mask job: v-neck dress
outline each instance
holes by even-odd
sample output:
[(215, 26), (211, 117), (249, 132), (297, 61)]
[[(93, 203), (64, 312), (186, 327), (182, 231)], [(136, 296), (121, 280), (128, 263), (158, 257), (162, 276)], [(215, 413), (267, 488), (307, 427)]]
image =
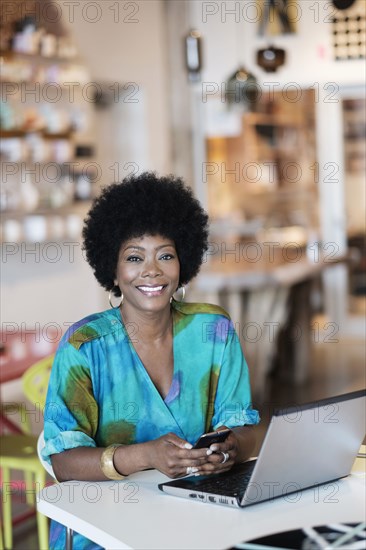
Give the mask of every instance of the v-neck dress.
[[(258, 412), (252, 408), (248, 370), (237, 335), (228, 314), (220, 307), (208, 304), (184, 303), (172, 301), (173, 325), (173, 348), (174, 368), (171, 386), (165, 400), (159, 393), (133, 346), (139, 337), (138, 326), (133, 323), (124, 325), (119, 309), (111, 309), (89, 316), (72, 326), (62, 338), (53, 363), (44, 413), (44, 433), (46, 445), (41, 454), (50, 462), (50, 455), (81, 446), (105, 447), (114, 443), (131, 444), (149, 441), (171, 432), (193, 444), (202, 433), (216, 429), (224, 425), (228, 427), (257, 424), (259, 420)], [(58, 529), (52, 528), (50, 542), (51, 548), (61, 548), (64, 537)], [(74, 549), (100, 548), (76, 534), (74, 540)]]

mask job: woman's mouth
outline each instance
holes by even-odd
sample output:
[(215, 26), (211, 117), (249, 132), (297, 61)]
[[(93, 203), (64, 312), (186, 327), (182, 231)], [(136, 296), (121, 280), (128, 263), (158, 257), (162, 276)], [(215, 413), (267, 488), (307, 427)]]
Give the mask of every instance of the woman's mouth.
[(140, 292), (147, 296), (158, 296), (162, 294), (167, 285), (152, 285), (150, 286), (146, 285), (141, 285), (136, 287)]

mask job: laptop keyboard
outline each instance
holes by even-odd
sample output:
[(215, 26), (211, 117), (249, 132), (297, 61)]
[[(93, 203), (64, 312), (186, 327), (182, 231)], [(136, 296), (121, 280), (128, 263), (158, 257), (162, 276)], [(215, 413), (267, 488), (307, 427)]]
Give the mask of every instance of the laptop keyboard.
[[(235, 472), (231, 471), (226, 474), (213, 475), (213, 476), (196, 477), (192, 484), (195, 491), (199, 491), (221, 495), (234, 496), (241, 497), (244, 493), (250, 480), (254, 466), (254, 464), (246, 467), (245, 471), (241, 471)], [(184, 480), (188, 482), (188, 479)]]

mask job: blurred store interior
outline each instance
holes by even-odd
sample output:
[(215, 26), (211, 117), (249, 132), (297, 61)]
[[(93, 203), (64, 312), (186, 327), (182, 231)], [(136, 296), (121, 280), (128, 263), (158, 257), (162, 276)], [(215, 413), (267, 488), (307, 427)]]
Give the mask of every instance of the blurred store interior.
[[(1, 107), (0, 120), (1, 198), (1, 318), (4, 348), (13, 340), (8, 335), (30, 331), (29, 343), (45, 356), (68, 326), (86, 315), (109, 307), (106, 293), (98, 286), (83, 256), (80, 235), (84, 216), (100, 188), (131, 174), (147, 170), (181, 175), (192, 187), (211, 217), (210, 246), (200, 274), (188, 287), (186, 300), (219, 303), (230, 312), (241, 340), (251, 372), (254, 404), (261, 409), (264, 422), (258, 433), (259, 446), (271, 406), (316, 399), (365, 387), (366, 232), (365, 221), (366, 114), (365, 87), (365, 0), (343, 2), (289, 2), (284, 14), (262, 1), (204, 2), (200, 0), (150, 0), (85, 2), (3, 1), (1, 7)], [(1, 384), (2, 400), (23, 400), (19, 379)], [(13, 353), (20, 357), (23, 352), (15, 341)]]

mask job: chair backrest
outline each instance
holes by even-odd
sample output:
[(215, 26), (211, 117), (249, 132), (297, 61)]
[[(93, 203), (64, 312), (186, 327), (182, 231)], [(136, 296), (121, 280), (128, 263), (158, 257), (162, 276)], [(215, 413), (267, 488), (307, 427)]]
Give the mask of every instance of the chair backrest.
[[(51, 370), (54, 358), (54, 354), (53, 354), (38, 361), (26, 370), (22, 377), (23, 392), (29, 401), (43, 409), (45, 405), (48, 385)], [(43, 429), (37, 440), (37, 451), (40, 462), (46, 471), (55, 479), (55, 475), (52, 466), (42, 458), (41, 452), (45, 445)]]
[(22, 381), (23, 391), (28, 400), (33, 403), (38, 405), (43, 409), (45, 405), (48, 385), (52, 365), (54, 359), (54, 355), (50, 355), (38, 361), (26, 370), (22, 377)]

